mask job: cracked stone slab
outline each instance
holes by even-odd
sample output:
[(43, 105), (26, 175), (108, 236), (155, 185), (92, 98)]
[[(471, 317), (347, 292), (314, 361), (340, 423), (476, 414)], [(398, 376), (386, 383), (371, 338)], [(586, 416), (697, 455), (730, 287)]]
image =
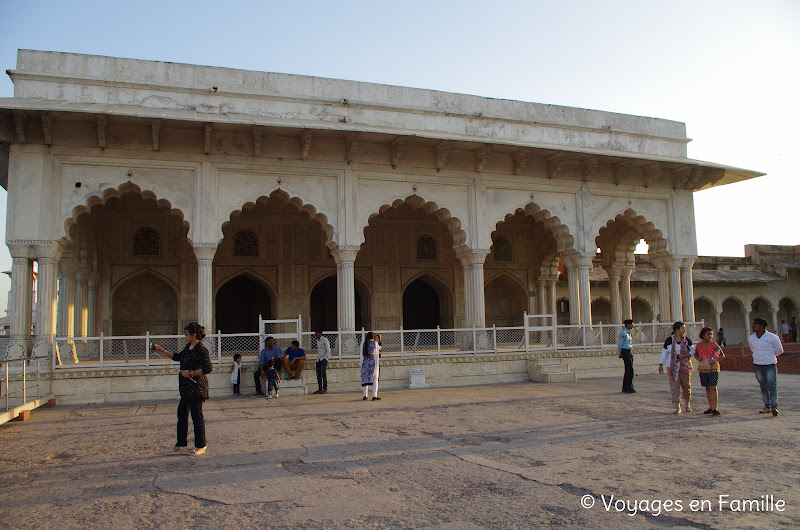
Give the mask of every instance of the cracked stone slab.
[(256, 464), (251, 468), (218, 468), (201, 471), (190, 469), (183, 471), (162, 474), (156, 477), (152, 485), (164, 492), (179, 494), (229, 505), (283, 501), (291, 501), (298, 502), (329, 488), (340, 490), (345, 487), (354, 485), (355, 481), (348, 479), (323, 479), (306, 476), (298, 476), (278, 466), (260, 466)]

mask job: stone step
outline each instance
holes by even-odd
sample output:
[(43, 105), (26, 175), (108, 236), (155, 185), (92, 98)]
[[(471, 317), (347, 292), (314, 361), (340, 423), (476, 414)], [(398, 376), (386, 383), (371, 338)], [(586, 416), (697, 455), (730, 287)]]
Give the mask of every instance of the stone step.
[(563, 382), (573, 382), (577, 380), (577, 375), (572, 370), (570, 364), (561, 359), (546, 358), (548, 359), (536, 359), (529, 367), (529, 377), (531, 381), (548, 383)]
[[(279, 391), (280, 395), (303, 395), (307, 394), (304, 378), (289, 380), (286, 378), (284, 374), (281, 374), (281, 381), (279, 384)], [(263, 391), (267, 391), (265, 387)]]
[(573, 382), (577, 381), (577, 373), (570, 371), (566, 371), (564, 372), (551, 372), (547, 374), (550, 383), (565, 382)]

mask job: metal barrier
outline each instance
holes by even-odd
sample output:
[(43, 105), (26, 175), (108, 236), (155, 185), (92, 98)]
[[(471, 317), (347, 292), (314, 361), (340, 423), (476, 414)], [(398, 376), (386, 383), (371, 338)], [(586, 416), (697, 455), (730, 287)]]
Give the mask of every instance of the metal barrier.
[[(618, 335), (622, 328), (620, 324), (557, 325), (555, 315), (524, 315), (523, 327), (492, 327), (380, 330), (374, 331), (382, 336), (382, 355), (403, 357), (460, 354), (491, 354), (514, 352), (593, 349), (616, 347)], [(155, 342), (169, 351), (179, 351), (184, 346), (184, 337), (180, 335), (148, 335), (140, 336), (58, 337), (54, 339), (54, 367), (61, 368), (78, 365), (87, 367), (100, 366), (163, 365), (173, 362), (151, 352), (151, 343)], [(280, 348), (288, 348), (290, 340), (297, 340), (306, 347), (308, 357), (313, 357), (317, 342), (314, 333), (301, 331), (303, 321), (299, 318), (273, 321), (260, 320), (259, 327), (262, 333), (209, 334), (204, 341), (214, 363), (230, 362), (235, 354), (241, 354), (244, 359), (257, 359), (266, 336), (273, 336)], [(337, 330), (322, 332), (331, 344), (331, 357), (336, 359), (357, 358), (359, 345), (364, 339), (366, 330), (356, 331)], [(634, 346), (661, 345), (671, 332), (671, 323), (636, 323), (632, 331)], [(696, 338), (703, 322), (686, 323), (688, 336)]]
[[(0, 361), (3, 373), (3, 378), (0, 382), (0, 394), (3, 398), (4, 409), (0, 416), (0, 424), (4, 423), (13, 419), (27, 411), (38, 407), (53, 398), (48, 389), (46, 394), (42, 393), (41, 361), (49, 362), (49, 356), (33, 357)], [(35, 372), (35, 379), (29, 383), (30, 375)], [(35, 381), (35, 400), (33, 397), (34, 383)]]

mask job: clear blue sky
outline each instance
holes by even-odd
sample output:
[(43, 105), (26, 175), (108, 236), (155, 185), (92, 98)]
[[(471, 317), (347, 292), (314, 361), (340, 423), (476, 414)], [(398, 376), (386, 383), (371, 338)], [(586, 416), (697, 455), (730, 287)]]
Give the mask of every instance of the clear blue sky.
[[(799, 137), (800, 1), (575, 1), (553, 2), (519, 1), (328, 1), (141, 1), (136, 2), (0, 0), (0, 67), (13, 70), (18, 48), (73, 52), (340, 78), (603, 110), (677, 120), (687, 123), (689, 157), (766, 172), (766, 177), (695, 194), (699, 254), (742, 256), (745, 243), (800, 244), (800, 233), (794, 208), (800, 203), (797, 163)], [(13, 85), (6, 76), (0, 76), (0, 98), (13, 96)], [(5, 192), (0, 191), (0, 231), (5, 232)], [(0, 248), (0, 271), (11, 268), (7, 248)], [(8, 282), (0, 278), (0, 316), (4, 308)]]

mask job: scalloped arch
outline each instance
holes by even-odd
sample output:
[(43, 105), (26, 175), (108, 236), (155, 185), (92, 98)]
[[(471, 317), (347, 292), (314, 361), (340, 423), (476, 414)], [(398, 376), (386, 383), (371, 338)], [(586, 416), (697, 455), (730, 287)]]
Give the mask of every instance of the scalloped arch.
[(153, 200), (158, 208), (164, 208), (169, 209), (171, 214), (180, 217), (185, 228), (189, 228), (189, 223), (185, 218), (184, 212), (179, 209), (173, 208), (171, 202), (165, 199), (159, 199), (154, 191), (148, 190), (143, 191), (139, 186), (130, 181), (115, 188), (111, 187), (105, 189), (98, 194), (93, 194), (86, 198), (84, 204), (73, 207), (71, 213), (71, 217), (65, 220), (64, 225), (65, 237), (71, 240), (70, 232), (72, 227), (76, 225), (80, 216), (86, 214), (90, 214), (93, 207), (98, 205), (103, 206), (112, 198), (120, 198), (125, 194), (129, 192), (137, 193), (144, 199), (148, 199)]
[(180, 295), (178, 286), (170, 279), (158, 271), (148, 267), (144, 267), (129, 274), (121, 278), (111, 286), (110, 297), (112, 301), (118, 289), (130, 281), (144, 275), (151, 275), (164, 282), (172, 288), (177, 298)]
[(506, 214), (502, 220), (496, 222), (493, 229), (494, 232), (501, 223), (505, 222), (517, 214), (522, 213), (531, 217), (537, 222), (543, 223), (544, 228), (552, 234), (557, 244), (557, 252), (562, 252), (574, 247), (574, 237), (570, 234), (569, 229), (566, 225), (561, 222), (560, 218), (551, 214), (549, 210), (543, 209), (534, 202), (529, 202), (525, 206), (516, 208), (511, 212)]
[(334, 239), (335, 231), (333, 226), (329, 223), (328, 216), (324, 213), (320, 211), (312, 204), (304, 202), (300, 197), (291, 195), (282, 189), (278, 188), (267, 194), (260, 194), (243, 203), (240, 209), (231, 209), (225, 216), (228, 220), (222, 223), (221, 230), (225, 229), (233, 218), (239, 216), (246, 210), (253, 208), (258, 205), (264, 204), (271, 198), (277, 198), (283, 200), (285, 204), (294, 206), (301, 212), (309, 216), (309, 218), (319, 223), (321, 228), (326, 235), (325, 245), (330, 249), (336, 248), (337, 244)]
[(513, 284), (522, 289), (523, 293), (527, 293), (527, 286), (518, 278), (517, 278), (505, 271), (502, 271), (490, 277), (485, 279), (484, 289), (491, 283), (498, 280), (510, 280)]
[(613, 250), (615, 252), (621, 251), (631, 255), (639, 241), (635, 238), (645, 239), (649, 246), (649, 255), (662, 255), (667, 253), (667, 241), (660, 229), (656, 228), (654, 224), (631, 208), (627, 208), (622, 214), (616, 215), (613, 219), (609, 219), (605, 225), (601, 227), (595, 239), (597, 247), (602, 248), (601, 243), (603, 239), (610, 237), (609, 233), (619, 229), (614, 225), (621, 222), (628, 230), (624, 232)]
[[(441, 207), (435, 202), (426, 200), (415, 193), (404, 198), (398, 198), (393, 200), (391, 204), (384, 204), (370, 214), (367, 219), (367, 224), (374, 218), (390, 209), (399, 207), (404, 204), (408, 204), (415, 209), (421, 209), (428, 214), (434, 215), (438, 221), (446, 225), (453, 238), (453, 248), (457, 251), (468, 248), (466, 242), (467, 234), (462, 228), (462, 224), (459, 218), (453, 216), (447, 208)], [(366, 225), (361, 230), (361, 243), (364, 244)]]

